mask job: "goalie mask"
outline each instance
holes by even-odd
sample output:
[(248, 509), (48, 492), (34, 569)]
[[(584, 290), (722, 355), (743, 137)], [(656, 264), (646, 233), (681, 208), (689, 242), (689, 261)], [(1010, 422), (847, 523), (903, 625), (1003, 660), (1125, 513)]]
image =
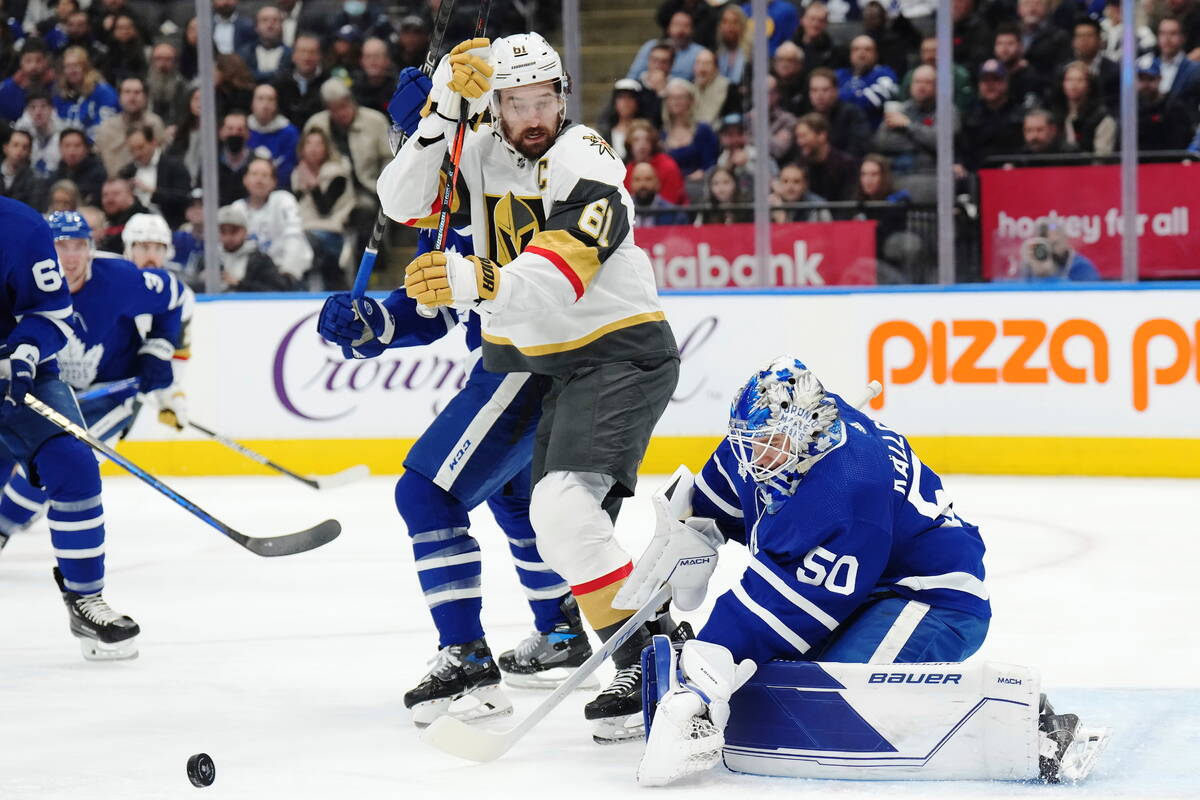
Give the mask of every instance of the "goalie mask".
[[(565, 97), (569, 90), (569, 81), (564, 71), (559, 53), (538, 33), (524, 33), (496, 39), (491, 45), (491, 64), (494, 69), (491, 84), (490, 111), (505, 142), (528, 159), (537, 158), (548, 149), (566, 121)], [(544, 141), (526, 141), (522, 133), (535, 121), (546, 128)], [(552, 91), (545, 96), (509, 91), (542, 84)]]
[(780, 357), (750, 379), (736, 395), (731, 409), (728, 437), (739, 466), (739, 472), (754, 479), (763, 491), (779, 500), (791, 495), (800, 480), (818, 460), (833, 449), (845, 436), (836, 401), (826, 391), (814, 374), (799, 359)]

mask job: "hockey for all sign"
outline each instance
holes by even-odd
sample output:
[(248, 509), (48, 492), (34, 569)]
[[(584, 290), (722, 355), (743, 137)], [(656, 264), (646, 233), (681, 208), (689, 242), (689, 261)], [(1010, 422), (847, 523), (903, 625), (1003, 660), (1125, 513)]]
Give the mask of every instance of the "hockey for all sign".
[(636, 229), (635, 240), (650, 255), (659, 288), (667, 289), (775, 288), (832, 285), (868, 285), (876, 283), (875, 243), (875, 221), (843, 221), (824, 223), (792, 223), (771, 225), (771, 255), (768, 280), (761, 278), (754, 250), (754, 224), (686, 226), (662, 226)]
[[(1040, 223), (1048, 223), (1063, 231), (1071, 247), (1092, 261), (1103, 278), (1120, 279), (1123, 218), (1120, 202), (1120, 167), (1096, 166), (981, 170), (983, 268), (985, 277), (994, 280), (1010, 280), (1021, 274), (1022, 244), (1041, 236)], [(1200, 166), (1187, 164), (1144, 164), (1138, 168), (1138, 225), (1140, 275), (1145, 278), (1197, 277), (1200, 273), (1200, 264), (1195, 255), (1200, 248), (1200, 194), (1196, 187)]]

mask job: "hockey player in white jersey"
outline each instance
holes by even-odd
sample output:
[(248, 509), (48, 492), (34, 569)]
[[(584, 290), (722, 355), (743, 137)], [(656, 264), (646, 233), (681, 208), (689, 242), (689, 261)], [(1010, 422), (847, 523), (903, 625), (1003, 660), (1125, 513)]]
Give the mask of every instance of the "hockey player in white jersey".
[[(658, 299), (651, 264), (632, 238), (632, 201), (623, 186), (624, 166), (605, 140), (594, 131), (565, 119), (566, 78), (558, 55), (540, 35), (531, 33), (496, 40), (476, 39), (457, 45), (437, 69), (424, 119), (378, 180), (380, 202), (388, 217), (412, 225), (435, 225), (442, 204), (439, 182), (465, 97), (471, 118), (490, 108), (493, 124), (479, 124), (467, 132), (451, 209), (454, 228), (470, 226), (477, 255), (433, 251), (419, 256), (406, 269), (407, 294), (426, 306), (475, 310), (481, 315), (484, 366), (492, 372), (530, 372), (551, 377), (536, 437), (530, 517), (544, 561), (567, 580), (586, 619), (603, 639), (611, 635), (632, 612), (612, 608), (611, 599), (633, 567), (629, 556), (613, 538), (613, 520), (623, 498), (633, 495), (638, 469), (653, 428), (668, 403), (678, 378), (678, 350)], [(584, 715), (620, 735), (625, 720), (641, 713), (639, 652), (654, 631), (647, 625), (616, 653), (617, 680), (586, 707)]]
[(767, 775), (868, 779), (1079, 779), (1088, 773), (1107, 737), (1107, 731), (1083, 729), (1075, 715), (1055, 713), (1039, 690), (1038, 675), (1030, 668), (984, 662), (960, 663), (983, 644), (991, 612), (982, 559), (985, 550), (978, 529), (956, 513), (938, 475), (921, 462), (906, 439), (833, 394), (797, 359), (780, 358), (753, 375), (734, 397), (727, 436), (696, 476), (682, 466), (655, 499), (659, 529), (613, 605), (635, 608), (665, 582), (680, 609), (698, 608), (725, 540), (746, 545), (751, 561), (736, 585), (719, 597), (697, 640), (686, 642), (679, 653), (660, 635), (645, 655), (647, 747), (637, 775), (641, 783), (659, 786), (724, 760), (731, 769)]

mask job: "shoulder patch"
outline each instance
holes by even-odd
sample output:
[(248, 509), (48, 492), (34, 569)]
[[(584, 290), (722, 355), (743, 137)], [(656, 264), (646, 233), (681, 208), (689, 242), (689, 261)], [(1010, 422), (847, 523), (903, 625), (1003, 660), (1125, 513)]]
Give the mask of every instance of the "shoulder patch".
[(614, 160), (618, 160), (611, 145), (602, 137), (596, 133), (588, 133), (581, 138), (590, 146), (595, 148), (603, 155), (605, 155)]

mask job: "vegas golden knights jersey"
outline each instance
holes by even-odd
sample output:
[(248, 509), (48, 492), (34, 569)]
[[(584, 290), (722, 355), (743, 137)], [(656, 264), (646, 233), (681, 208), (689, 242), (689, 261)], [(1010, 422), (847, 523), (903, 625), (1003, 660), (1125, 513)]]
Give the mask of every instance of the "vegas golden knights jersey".
[[(623, 185), (625, 166), (602, 137), (586, 126), (568, 124), (544, 156), (534, 161), (524, 158), (486, 123), (467, 133), (451, 217), (454, 228), (469, 226), (477, 254), (488, 256), (503, 267), (499, 297), (481, 304), (484, 364), (491, 371), (527, 371), (560, 375), (583, 366), (629, 360), (655, 360), (677, 354), (676, 344), (660, 303), (649, 258), (633, 241), (633, 202)], [(415, 226), (436, 226), (445, 176), (446, 137), (430, 140), (411, 137), (379, 178), (379, 195), (384, 212), (391, 218)]]

